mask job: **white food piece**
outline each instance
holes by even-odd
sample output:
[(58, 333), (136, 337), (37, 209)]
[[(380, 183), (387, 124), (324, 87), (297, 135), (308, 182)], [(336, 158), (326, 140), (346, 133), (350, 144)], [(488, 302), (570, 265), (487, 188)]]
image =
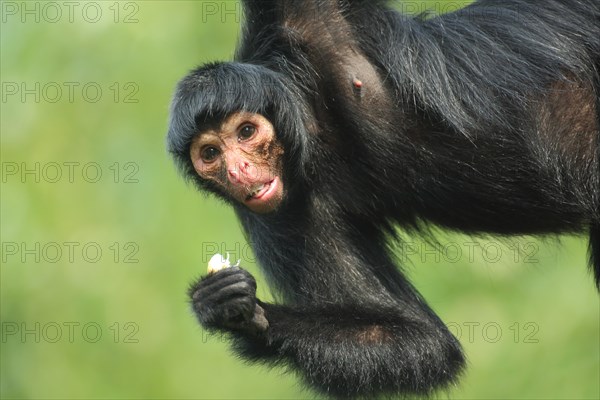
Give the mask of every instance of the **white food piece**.
[(222, 255), (218, 253), (214, 255), (213, 255), (209, 261), (208, 264), (208, 273), (213, 273), (222, 270), (222, 269), (231, 267), (231, 264), (229, 258), (229, 253), (227, 253), (227, 257), (225, 259)]

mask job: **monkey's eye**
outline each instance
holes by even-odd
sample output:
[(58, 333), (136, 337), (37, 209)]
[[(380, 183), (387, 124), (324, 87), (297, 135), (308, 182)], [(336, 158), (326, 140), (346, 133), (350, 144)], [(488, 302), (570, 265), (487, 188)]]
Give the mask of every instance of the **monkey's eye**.
[(238, 139), (241, 140), (245, 140), (249, 139), (253, 136), (256, 131), (256, 127), (255, 126), (250, 124), (245, 124), (247, 125), (242, 126), (238, 133)]
[(216, 147), (212, 146), (205, 146), (201, 151), (201, 157), (204, 162), (209, 163), (214, 161), (219, 155), (220, 154), (220, 150)]

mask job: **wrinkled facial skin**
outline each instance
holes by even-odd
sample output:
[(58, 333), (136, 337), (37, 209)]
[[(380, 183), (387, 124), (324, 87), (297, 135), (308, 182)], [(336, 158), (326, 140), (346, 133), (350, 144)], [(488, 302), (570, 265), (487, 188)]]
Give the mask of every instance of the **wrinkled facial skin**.
[(220, 127), (215, 130), (211, 129), (199, 133), (191, 143), (190, 154), (195, 170), (202, 179), (213, 181), (234, 199), (254, 212), (262, 214), (275, 211), (284, 199), (284, 188), (282, 178), (282, 164), (283, 148), (276, 138), (273, 124), (262, 115), (244, 112), (239, 112), (231, 115), (221, 123)]

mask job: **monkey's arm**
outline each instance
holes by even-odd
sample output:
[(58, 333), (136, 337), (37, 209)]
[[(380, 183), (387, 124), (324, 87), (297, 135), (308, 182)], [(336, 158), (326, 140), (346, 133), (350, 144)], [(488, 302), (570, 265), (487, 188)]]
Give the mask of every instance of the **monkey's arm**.
[(426, 394), (455, 380), (463, 366), (464, 360), (459, 343), (440, 322), (434, 322), (426, 315), (421, 315), (397, 309), (381, 310), (344, 307), (292, 308), (277, 305), (263, 304), (269, 327), (261, 336), (236, 334), (235, 347), (239, 354), (252, 361), (264, 361), (265, 354), (269, 355), (267, 360), (287, 364), (299, 370), (304, 380), (324, 393), (347, 397), (385, 392), (393, 393), (402, 392)]
[(258, 301), (255, 296), (256, 283), (248, 272), (238, 268), (229, 268), (205, 278), (191, 289), (194, 309), (201, 323), (208, 329), (220, 329), (231, 333), (236, 351), (243, 357), (252, 361), (287, 365), (299, 371), (306, 382), (327, 394), (344, 397), (385, 392), (405, 392), (425, 394), (454, 381), (461, 370), (464, 363), (460, 345), (443, 324), (424, 303), (413, 300), (404, 306), (328, 305), (290, 306), (269, 304)]

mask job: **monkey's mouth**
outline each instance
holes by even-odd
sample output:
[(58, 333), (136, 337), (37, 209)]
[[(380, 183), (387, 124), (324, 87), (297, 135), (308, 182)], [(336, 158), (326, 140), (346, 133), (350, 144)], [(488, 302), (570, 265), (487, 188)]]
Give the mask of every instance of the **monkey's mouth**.
[(268, 201), (276, 192), (277, 186), (279, 185), (279, 181), (277, 177), (272, 180), (268, 182), (257, 184), (251, 187), (251, 191), (246, 198), (246, 202), (261, 201), (261, 202)]

